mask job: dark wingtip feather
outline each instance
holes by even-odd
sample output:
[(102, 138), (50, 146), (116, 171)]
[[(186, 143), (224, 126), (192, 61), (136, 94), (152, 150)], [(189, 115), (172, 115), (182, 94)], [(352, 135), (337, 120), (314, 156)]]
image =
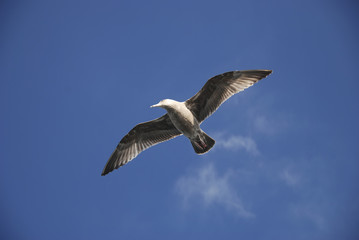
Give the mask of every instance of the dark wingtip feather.
[(256, 74), (260, 75), (261, 76), (265, 77), (269, 75), (273, 72), (272, 70), (260, 69), (256, 70), (247, 70), (237, 71), (235, 72), (241, 73)]
[(270, 74), (274, 71), (270, 70), (260, 70), (258, 71), (262, 71), (265, 76), (271, 75)]
[(107, 165), (106, 164), (105, 170), (104, 168), (101, 174), (101, 176), (105, 176), (106, 175), (110, 172), (113, 171), (109, 169)]
[(119, 150), (116, 148), (110, 157), (103, 170), (101, 174), (101, 176), (104, 176), (111, 172), (117, 168), (119, 167), (116, 167), (116, 161), (118, 160)]
[(269, 75), (274, 71), (271, 70), (257, 70), (262, 73), (263, 77), (267, 77)]
[(265, 78), (271, 74), (272, 72), (272, 70), (258, 69), (260, 70), (249, 70), (235, 71), (234, 73), (234, 77), (237, 73), (239, 77), (240, 76), (245, 76), (253, 78), (257, 78), (257, 81), (261, 80)]
[(272, 72), (272, 70), (259, 70), (261, 74), (261, 79), (265, 78), (271, 74)]

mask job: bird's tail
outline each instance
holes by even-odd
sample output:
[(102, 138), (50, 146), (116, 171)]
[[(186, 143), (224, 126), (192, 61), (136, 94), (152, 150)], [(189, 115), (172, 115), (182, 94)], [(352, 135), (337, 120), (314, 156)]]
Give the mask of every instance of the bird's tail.
[(215, 142), (215, 140), (210, 137), (204, 132), (202, 131), (200, 135), (195, 139), (193, 139), (192, 138), (191, 143), (194, 149), (197, 154), (203, 154), (207, 152), (214, 146)]

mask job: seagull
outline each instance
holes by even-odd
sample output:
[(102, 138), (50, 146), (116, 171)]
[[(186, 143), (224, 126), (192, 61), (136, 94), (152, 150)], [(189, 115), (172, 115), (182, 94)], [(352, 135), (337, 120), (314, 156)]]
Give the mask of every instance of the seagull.
[(174, 138), (183, 134), (189, 139), (194, 149), (197, 154), (203, 154), (209, 151), (215, 145), (215, 140), (206, 134), (200, 127), (201, 123), (218, 109), (218, 107), (233, 95), (251, 86), (255, 83), (271, 74), (272, 70), (245, 70), (241, 71), (232, 71), (217, 75), (209, 79), (199, 92), (184, 102), (180, 102), (170, 99), (165, 99), (150, 107), (160, 107), (165, 109), (167, 113), (160, 117), (151, 121), (138, 124), (126, 135), (122, 139), (119, 143), (107, 162), (101, 174), (103, 176), (124, 165), (133, 159), (140, 153), (148, 148), (157, 144)]

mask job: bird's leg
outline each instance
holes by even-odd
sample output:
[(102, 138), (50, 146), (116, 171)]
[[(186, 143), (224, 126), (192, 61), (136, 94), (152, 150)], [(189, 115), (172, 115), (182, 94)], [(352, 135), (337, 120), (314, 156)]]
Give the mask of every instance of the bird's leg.
[(207, 146), (201, 139), (200, 142), (199, 142), (202, 148), (205, 149), (207, 148)]
[(198, 140), (194, 141), (194, 142), (198, 147), (202, 149), (206, 149), (207, 147), (207, 146), (204, 141), (202, 141), (199, 137)]

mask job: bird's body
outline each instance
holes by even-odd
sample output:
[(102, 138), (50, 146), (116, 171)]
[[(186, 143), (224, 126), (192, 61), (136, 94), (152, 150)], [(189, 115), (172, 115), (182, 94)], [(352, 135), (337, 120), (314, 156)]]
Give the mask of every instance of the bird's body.
[(178, 102), (174, 100), (170, 99), (165, 99), (158, 104), (160, 105), (154, 105), (151, 107), (162, 107), (166, 109), (169, 117), (176, 128), (184, 135), (190, 139), (194, 137), (200, 132), (200, 128), (199, 124), (197, 120), (193, 114), (187, 107), (184, 102)]
[(202, 154), (208, 152), (216, 142), (204, 132), (203, 132), (199, 125), (209, 116), (225, 101), (231, 96), (247, 88), (268, 75), (273, 71), (269, 70), (247, 70), (245, 71), (233, 71), (218, 75), (210, 79), (196, 95), (184, 102), (180, 102), (170, 99), (166, 99), (150, 107), (161, 107), (167, 110), (167, 113), (161, 117), (154, 120), (136, 125), (120, 142), (110, 157), (102, 173), (104, 175), (116, 169), (130, 161), (138, 155), (142, 151), (158, 143), (169, 140), (182, 134), (189, 138), (194, 149), (197, 154)]
[(214, 145), (215, 141), (206, 134), (200, 129), (200, 125), (197, 119), (192, 112), (187, 106), (185, 102), (180, 102), (170, 99), (166, 99), (155, 105), (150, 107), (161, 107), (167, 110), (167, 113), (169, 117), (176, 129), (188, 138), (191, 142), (193, 146), (196, 153), (201, 154), (208, 152), (212, 147)]

